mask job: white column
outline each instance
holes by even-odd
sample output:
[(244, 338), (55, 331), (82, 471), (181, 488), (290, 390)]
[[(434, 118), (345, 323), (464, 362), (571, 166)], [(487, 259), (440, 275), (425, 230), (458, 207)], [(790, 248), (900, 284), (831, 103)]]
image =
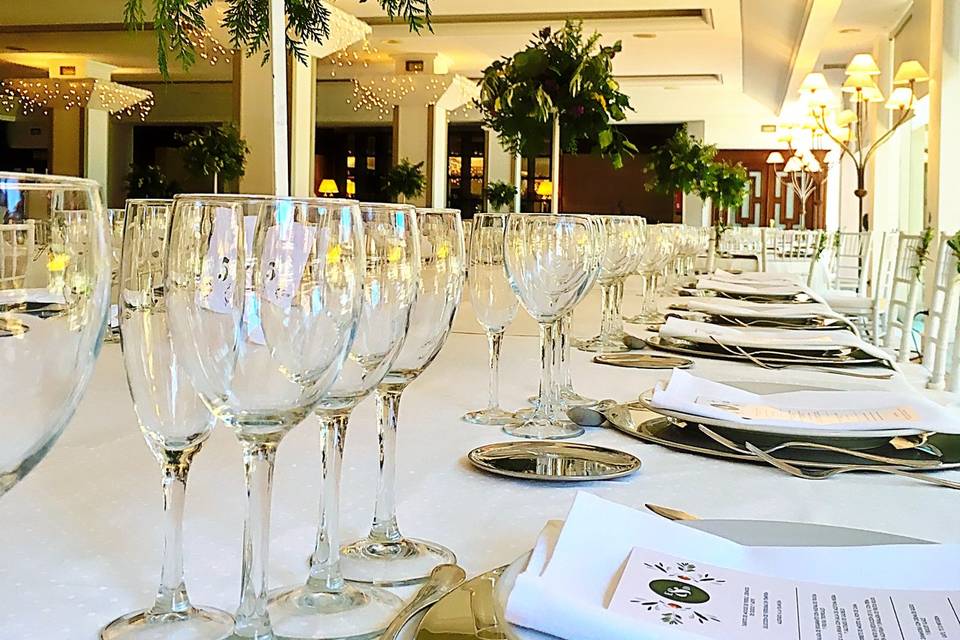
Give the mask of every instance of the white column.
[[(430, 184), (426, 185), (430, 193), (430, 205), (435, 208), (442, 208), (447, 207), (448, 158), (448, 127), (447, 110), (438, 105), (434, 105), (432, 109), (427, 110), (431, 120), (428, 125), (431, 129), (430, 139), (432, 148), (428, 150), (432, 163), (432, 170), (430, 174)], [(470, 167), (465, 167), (463, 171), (468, 171)]]
[(83, 134), (83, 160), (85, 177), (95, 180), (101, 186), (101, 195), (105, 202), (109, 189), (108, 179), (109, 171), (109, 139), (110, 115), (107, 111), (98, 109), (83, 109), (84, 120)]
[[(485, 128), (485, 140), (486, 176), (487, 184), (498, 181), (516, 185), (519, 190), (519, 181), (514, 183), (513, 168), (513, 155), (501, 146), (495, 132)], [(485, 210), (489, 203), (484, 202)]]
[(275, 195), (274, 155), (273, 104), (269, 97), (273, 90), (273, 82), (270, 65), (261, 65), (261, 58), (257, 55), (250, 57), (238, 53), (238, 63), (234, 80), (235, 89), (238, 93), (238, 117), (240, 131), (250, 150), (244, 175), (240, 180), (240, 193)]
[[(395, 107), (396, 112), (395, 145), (396, 152), (393, 162), (397, 163), (406, 158), (413, 164), (424, 162), (424, 174), (427, 166), (429, 128), (431, 124), (428, 118), (428, 109), (422, 104), (405, 104)], [(408, 202), (419, 206), (424, 206), (426, 202), (426, 189), (423, 195)]]
[(294, 58), (291, 65), (290, 136), (290, 175), (291, 195), (302, 197), (314, 195), (314, 175), (316, 120), (316, 88), (315, 61), (311, 56), (305, 65)]
[(960, 111), (960, 5), (956, 0), (931, 0), (930, 47), (930, 88), (929, 92), (930, 110), (928, 137), (928, 208), (933, 228), (942, 231), (954, 231), (960, 228), (960, 215), (957, 210), (955, 192), (956, 180), (960, 173), (960, 122), (956, 116)]

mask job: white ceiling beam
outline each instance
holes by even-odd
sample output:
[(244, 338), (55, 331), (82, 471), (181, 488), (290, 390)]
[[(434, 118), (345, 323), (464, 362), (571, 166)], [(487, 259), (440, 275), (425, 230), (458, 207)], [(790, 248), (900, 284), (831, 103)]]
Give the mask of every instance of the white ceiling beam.
[(814, 71), (819, 56), (832, 30), (834, 22), (843, 0), (809, 0), (802, 34), (795, 49), (789, 77), (784, 94), (780, 99), (777, 111), (781, 112), (785, 103), (792, 101), (796, 97), (800, 86), (807, 74)]

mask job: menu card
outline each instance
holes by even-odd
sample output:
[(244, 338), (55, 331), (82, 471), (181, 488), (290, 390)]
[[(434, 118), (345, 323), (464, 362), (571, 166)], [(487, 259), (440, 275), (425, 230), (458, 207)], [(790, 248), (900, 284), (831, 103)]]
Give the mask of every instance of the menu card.
[(642, 548), (633, 548), (608, 607), (611, 612), (626, 616), (644, 624), (661, 624), (666, 629), (690, 629), (699, 637), (720, 639), (821, 640), (899, 640), (960, 640), (960, 592), (878, 589), (821, 584), (753, 574), (712, 565)]

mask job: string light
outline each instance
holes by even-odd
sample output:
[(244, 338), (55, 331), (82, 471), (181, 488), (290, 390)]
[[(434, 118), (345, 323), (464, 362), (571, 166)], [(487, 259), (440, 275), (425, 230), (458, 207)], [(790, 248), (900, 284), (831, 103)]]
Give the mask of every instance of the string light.
[[(231, 63), (231, 56), (236, 52), (227, 49), (219, 40), (214, 37), (212, 32), (206, 25), (202, 29), (190, 24), (184, 24), (183, 29), (187, 39), (199, 58), (208, 62), (211, 66), (215, 66), (221, 59), (226, 63)], [(173, 51), (175, 47), (171, 45), (169, 50)]]
[(38, 78), (34, 79), (10, 79), (0, 80), (0, 108), (7, 111), (19, 111), (27, 115), (37, 112), (48, 114), (51, 108), (62, 108), (66, 110), (85, 108), (103, 109), (119, 119), (125, 116), (138, 116), (143, 121), (156, 102), (151, 91), (109, 81), (91, 78)]

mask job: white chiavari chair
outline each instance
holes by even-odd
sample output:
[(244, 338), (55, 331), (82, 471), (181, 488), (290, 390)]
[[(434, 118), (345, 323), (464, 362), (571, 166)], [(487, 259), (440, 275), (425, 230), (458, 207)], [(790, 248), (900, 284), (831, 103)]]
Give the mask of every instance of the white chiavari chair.
[(725, 257), (759, 257), (763, 249), (762, 230), (756, 227), (731, 227), (724, 232), (718, 245), (719, 255)]
[(847, 291), (825, 291), (823, 296), (827, 303), (836, 311), (860, 324), (872, 343), (879, 346), (882, 338), (881, 329), (887, 314), (898, 247), (899, 231), (884, 232), (880, 244), (880, 249), (875, 262), (867, 268), (867, 282), (866, 293), (860, 294)]
[(818, 242), (822, 231), (816, 230), (787, 230), (766, 228), (762, 230), (762, 237), (761, 270), (765, 271), (772, 270), (775, 263), (794, 263), (799, 262), (807, 264), (815, 254)]
[(829, 237), (828, 284), (831, 291), (851, 291), (858, 295), (866, 295), (869, 271), (869, 267), (873, 246), (872, 232), (837, 232)]
[(35, 238), (35, 226), (31, 220), (24, 223), (14, 223), (0, 224), (0, 289), (13, 289), (22, 287), (29, 263), (34, 257), (36, 243)]
[(925, 265), (919, 260), (919, 251), (922, 241), (922, 235), (901, 235), (898, 243), (897, 254), (894, 270), (884, 343), (884, 348), (897, 350), (897, 362), (908, 362), (911, 354), (910, 346), (915, 318), (923, 294)]
[(942, 389), (947, 384), (952, 386), (951, 391), (957, 391), (960, 366), (960, 321), (957, 314), (960, 303), (960, 273), (957, 254), (948, 243), (952, 236), (945, 233), (940, 235), (929, 312), (925, 322), (922, 343), (922, 361), (925, 368), (931, 372), (927, 385), (931, 389)]

